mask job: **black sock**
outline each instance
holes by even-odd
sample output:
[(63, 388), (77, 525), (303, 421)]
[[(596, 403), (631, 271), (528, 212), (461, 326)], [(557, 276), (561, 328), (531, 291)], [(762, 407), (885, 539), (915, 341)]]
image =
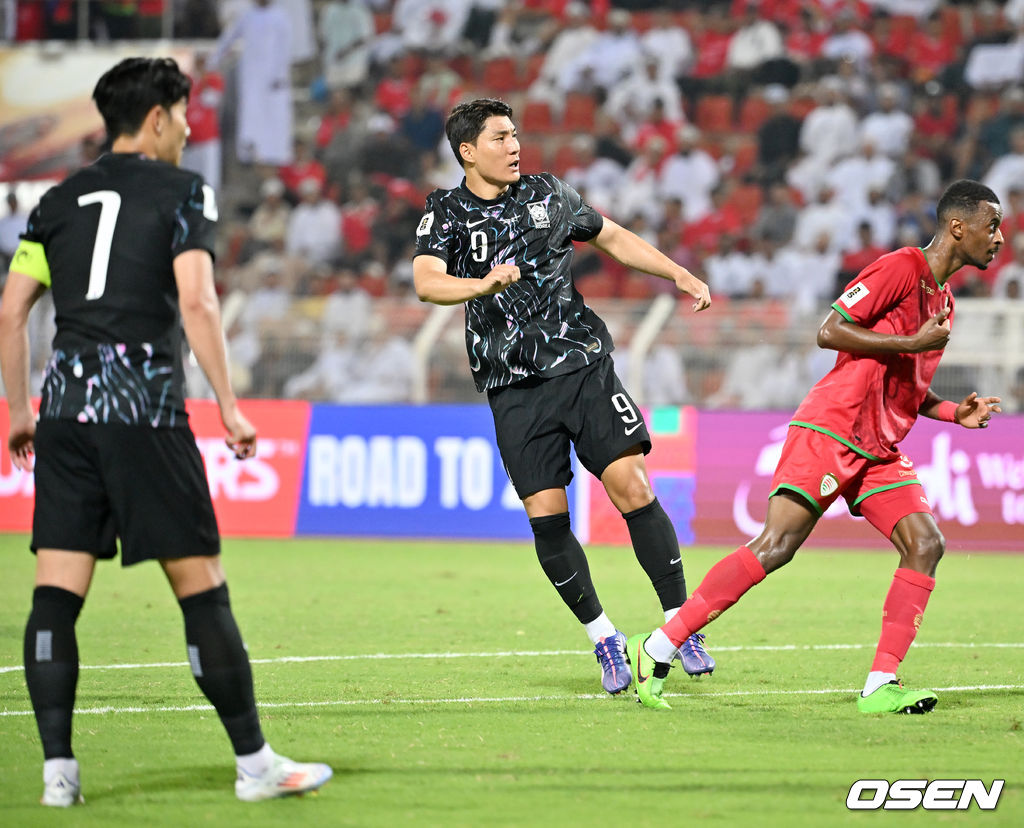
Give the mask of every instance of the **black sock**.
[(687, 596), (679, 546), (673, 525), (656, 498), (650, 504), (637, 510), (622, 514), (626, 521), (636, 558), (648, 576), (659, 598), (663, 610), (680, 607), (685, 601)]
[(216, 710), (231, 740), (236, 756), (258, 752), (265, 743), (260, 726), (254, 698), (252, 675), (247, 653), (230, 607), (227, 585), (223, 584), (216, 588), (178, 600), (184, 616), (189, 663), (197, 684)]
[(587, 559), (581, 546), (571, 530), (569, 512), (529, 519), (534, 533), (536, 550), (541, 567), (565, 603), (581, 623), (586, 624), (600, 616), (603, 610), (591, 580)]
[(34, 589), (32, 609), (25, 629), (24, 648), (25, 676), (46, 759), (73, 758), (71, 744), (71, 725), (79, 668), (75, 625), (84, 602), (83, 598), (65, 589), (51, 586), (39, 586)]

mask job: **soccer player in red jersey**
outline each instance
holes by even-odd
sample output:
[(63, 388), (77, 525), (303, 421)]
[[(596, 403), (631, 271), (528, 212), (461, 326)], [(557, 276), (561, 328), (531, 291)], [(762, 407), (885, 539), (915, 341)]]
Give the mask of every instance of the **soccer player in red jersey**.
[(865, 713), (927, 713), (937, 704), (934, 692), (903, 690), (895, 675), (915, 636), (935, 581), (935, 570), (944, 550), (944, 542), (911, 461), (897, 447), (920, 415), (973, 428), (986, 428), (1001, 399), (972, 393), (959, 403), (943, 400), (928, 388), (950, 334), (955, 311), (948, 278), (964, 264), (986, 269), (1003, 244), (1002, 209), (994, 192), (976, 181), (959, 180), (948, 187), (937, 204), (937, 234), (925, 248), (906, 247), (883, 256), (859, 273), (836, 302), (818, 330), (817, 345), (839, 351), (834, 369), (814, 386), (795, 413), (773, 480), (765, 525), (760, 535), (717, 563), (677, 614), (649, 636), (635, 635), (627, 644), (637, 695), (647, 707), (669, 707), (661, 695), (668, 664), (678, 645), (736, 603), (745, 592), (792, 559), (826, 509), (841, 495), (854, 515), (862, 515), (895, 545), (901, 559), (883, 606), (882, 632), (858, 708)]

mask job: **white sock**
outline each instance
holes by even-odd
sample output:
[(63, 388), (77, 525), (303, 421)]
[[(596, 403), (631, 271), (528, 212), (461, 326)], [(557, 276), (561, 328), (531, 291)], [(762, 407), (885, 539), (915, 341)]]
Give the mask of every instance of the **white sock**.
[(254, 753), (245, 755), (236, 755), (236, 763), (238, 768), (250, 776), (261, 776), (271, 767), (275, 754), (267, 742), (259, 751)]
[(79, 766), (77, 760), (73, 758), (56, 758), (44, 760), (43, 777), (44, 784), (48, 784), (59, 775), (62, 774), (75, 785), (79, 785)]
[(873, 671), (868, 674), (864, 689), (861, 696), (868, 696), (880, 687), (896, 679), (896, 674), (877, 671)]
[(665, 621), (667, 622), (671, 620), (675, 615), (681, 607), (677, 607), (673, 608), (664, 610)]
[(584, 625), (586, 632), (592, 643), (597, 644), (599, 640), (615, 634), (616, 628), (603, 611), (596, 619)]
[(662, 663), (670, 663), (678, 648), (674, 645), (663, 631), (659, 628), (652, 633), (643, 646), (646, 652), (656, 661)]

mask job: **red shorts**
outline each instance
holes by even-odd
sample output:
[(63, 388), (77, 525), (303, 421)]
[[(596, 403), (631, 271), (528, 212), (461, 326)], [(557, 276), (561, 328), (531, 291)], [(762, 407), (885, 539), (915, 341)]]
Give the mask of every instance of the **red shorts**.
[(783, 488), (795, 492), (807, 501), (819, 517), (840, 495), (847, 501), (851, 514), (863, 516), (888, 539), (901, 519), (912, 513), (932, 513), (910, 458), (902, 454), (890, 460), (874, 460), (865, 457), (831, 436), (805, 427), (791, 425), (771, 485), (771, 497)]

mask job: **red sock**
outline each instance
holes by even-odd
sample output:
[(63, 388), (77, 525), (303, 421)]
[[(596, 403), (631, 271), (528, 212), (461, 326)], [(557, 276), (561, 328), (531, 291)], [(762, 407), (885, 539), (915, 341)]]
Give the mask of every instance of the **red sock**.
[(675, 646), (679, 646), (693, 633), (699, 630), (739, 600), (743, 594), (766, 577), (766, 572), (756, 557), (747, 547), (743, 546), (714, 565), (694, 592), (675, 615), (661, 629)]
[(871, 670), (895, 674), (915, 637), (932, 590), (935, 584), (934, 578), (906, 568), (898, 568), (883, 606), (882, 627), (881, 634)]

